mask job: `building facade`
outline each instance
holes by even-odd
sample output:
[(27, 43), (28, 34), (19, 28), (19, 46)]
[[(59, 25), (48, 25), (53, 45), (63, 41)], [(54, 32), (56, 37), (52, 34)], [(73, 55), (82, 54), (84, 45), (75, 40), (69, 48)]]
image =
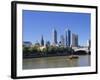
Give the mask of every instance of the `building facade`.
[(67, 39), (67, 30), (65, 30), (65, 44), (66, 48), (68, 45), (67, 42), (68, 44)]
[(32, 43), (28, 41), (24, 41), (23, 44), (24, 47), (31, 47), (32, 45)]
[(54, 28), (53, 33), (53, 45), (57, 45), (57, 32)]
[(46, 42), (45, 46), (48, 47), (50, 46), (50, 41), (46, 41)]
[(91, 40), (87, 40), (87, 46), (90, 51), (91, 45)]
[(61, 46), (65, 46), (65, 40), (63, 35), (61, 35), (60, 38), (61, 42)]
[(41, 46), (44, 46), (44, 41), (43, 36), (42, 34), (41, 41)]
[(78, 35), (77, 35), (73, 33), (72, 36), (72, 47), (78, 47)]
[(71, 32), (68, 28), (68, 30), (65, 30), (65, 43), (66, 47), (70, 47), (71, 43)]
[(67, 37), (68, 35), (67, 39), (68, 45), (70, 48), (71, 42), (71, 32), (68, 28)]

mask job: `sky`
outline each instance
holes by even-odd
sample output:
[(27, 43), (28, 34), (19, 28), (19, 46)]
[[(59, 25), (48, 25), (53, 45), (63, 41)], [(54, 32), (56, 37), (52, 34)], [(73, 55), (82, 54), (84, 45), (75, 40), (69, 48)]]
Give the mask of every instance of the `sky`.
[(53, 41), (53, 29), (56, 29), (57, 31), (57, 37), (58, 41), (60, 41), (60, 37), (61, 35), (65, 35), (65, 31), (66, 29), (70, 29), (72, 34), (73, 33), (74, 33), (78, 35), (79, 46), (80, 45), (86, 45), (87, 40), (90, 39), (90, 33), (91, 15), (88, 13), (68, 12), (57, 12), (45, 11), (41, 11), (27, 10), (23, 10), (22, 16), (23, 22), (22, 21), (23, 31), (23, 41), (29, 41), (33, 43), (33, 44), (37, 42), (40, 42), (41, 38), (42, 34), (43, 35), (44, 41), (50, 41), (51, 44)]

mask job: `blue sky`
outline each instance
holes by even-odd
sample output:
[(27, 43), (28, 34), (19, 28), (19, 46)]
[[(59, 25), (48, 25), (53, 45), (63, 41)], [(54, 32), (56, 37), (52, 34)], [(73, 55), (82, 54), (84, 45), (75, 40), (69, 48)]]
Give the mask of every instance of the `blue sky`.
[(79, 40), (79, 45), (83, 45), (87, 43), (86, 42), (89, 38), (90, 40), (90, 28), (91, 24), (90, 26), (91, 15), (88, 13), (75, 13), (71, 12), (73, 13), (69, 12), (56, 12), (40, 11), (24, 10), (23, 11), (22, 17), (23, 19), (23, 41), (29, 41), (33, 43), (33, 44), (38, 41), (39, 43), (41, 39), (42, 34), (43, 36), (45, 41), (50, 41), (52, 44), (53, 38), (53, 29), (56, 29), (57, 31), (58, 42), (60, 39), (60, 35), (64, 35), (65, 33), (64, 34), (65, 29), (69, 29), (71, 30), (71, 34), (72, 33), (78, 34)]

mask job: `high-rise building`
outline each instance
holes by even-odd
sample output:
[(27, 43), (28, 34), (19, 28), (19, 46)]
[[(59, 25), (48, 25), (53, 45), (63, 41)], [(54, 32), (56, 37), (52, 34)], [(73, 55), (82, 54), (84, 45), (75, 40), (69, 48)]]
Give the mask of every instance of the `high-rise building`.
[(41, 46), (44, 46), (44, 41), (43, 36), (42, 34), (41, 41)]
[(53, 33), (53, 45), (57, 45), (57, 32), (54, 28)]
[(61, 41), (61, 45), (64, 46), (65, 46), (65, 40), (63, 35), (60, 36)]
[(67, 30), (65, 30), (65, 44), (66, 48), (68, 45), (67, 42), (68, 44), (67, 39)]
[(87, 40), (87, 46), (90, 51), (91, 44), (91, 40)]
[(74, 34), (72, 34), (72, 47), (78, 47), (78, 35)]
[(70, 47), (71, 43), (71, 31), (69, 29), (65, 31), (65, 45)]
[(78, 48), (79, 43), (78, 45), (78, 35), (76, 35), (76, 45)]
[(50, 46), (50, 41), (46, 41), (46, 45), (45, 43), (46, 47)]
[(67, 32), (68, 37), (66, 38), (69, 40), (67, 40), (69, 48), (71, 44), (71, 32), (68, 28), (68, 34)]

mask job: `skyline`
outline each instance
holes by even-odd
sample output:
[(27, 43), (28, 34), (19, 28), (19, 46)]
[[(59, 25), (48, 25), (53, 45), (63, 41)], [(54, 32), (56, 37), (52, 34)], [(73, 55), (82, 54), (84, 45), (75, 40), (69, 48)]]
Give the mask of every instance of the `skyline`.
[[(72, 33), (78, 34), (79, 38), (79, 45), (83, 45), (84, 43), (84, 46), (89, 38), (90, 40), (90, 16), (92, 16), (88, 13), (79, 13), (63, 12), (55, 12), (39, 11), (23, 10), (23, 41), (31, 41), (29, 42), (35, 43), (36, 41), (40, 42), (42, 34), (45, 41), (46, 43), (46, 41), (50, 41), (51, 43), (53, 42), (52, 35), (52, 29), (56, 29), (57, 31), (58, 39), (56, 40), (60, 41), (60, 35), (64, 35), (66, 33), (64, 33), (66, 29), (70, 29), (71, 30), (71, 34)], [(82, 25), (83, 27), (83, 28), (81, 27)]]

